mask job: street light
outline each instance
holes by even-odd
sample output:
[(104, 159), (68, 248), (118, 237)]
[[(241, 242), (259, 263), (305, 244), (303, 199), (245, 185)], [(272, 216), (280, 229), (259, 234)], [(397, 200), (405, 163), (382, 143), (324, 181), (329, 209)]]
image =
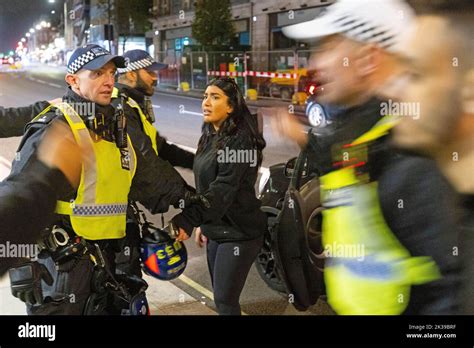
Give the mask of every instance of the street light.
[(51, 14), (55, 14), (55, 10), (53, 10), (52, 9)]
[(28, 31), (25, 35), (28, 39), (31, 35)]
[(29, 30), (30, 33), (34, 33), (35, 31), (35, 29), (31, 28)]
[(55, 3), (55, 0), (50, 0), (47, 2), (51, 3)]
[(26, 42), (26, 40), (23, 36), (23, 38), (21, 38), (21, 42), (24, 42), (22, 43)]
[(39, 25), (36, 25), (36, 28), (35, 26), (36, 30), (41, 30), (41, 25), (37, 24)]

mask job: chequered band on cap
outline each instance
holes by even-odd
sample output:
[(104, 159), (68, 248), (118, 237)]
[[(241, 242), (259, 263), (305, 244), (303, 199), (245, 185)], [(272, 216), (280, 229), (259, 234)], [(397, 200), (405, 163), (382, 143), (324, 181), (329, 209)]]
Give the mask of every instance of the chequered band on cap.
[(89, 51), (76, 58), (72, 63), (68, 64), (67, 72), (71, 74), (75, 73), (83, 67), (83, 66), (91, 61), (97, 57), (93, 52)]
[(126, 61), (128, 61), (128, 64), (126, 68), (118, 68), (117, 70), (119, 74), (141, 69), (150, 66), (154, 63), (154, 60), (150, 57), (146, 57), (146, 58), (132, 62), (127, 60), (129, 59), (127, 58), (126, 57)]
[(339, 29), (339, 32), (343, 33), (349, 37), (353, 38), (357, 41), (374, 43), (379, 45), (383, 48), (388, 48), (394, 44), (394, 40), (396, 37), (396, 33), (390, 30), (390, 28), (384, 28), (368, 22), (351, 15), (349, 12), (331, 22)]

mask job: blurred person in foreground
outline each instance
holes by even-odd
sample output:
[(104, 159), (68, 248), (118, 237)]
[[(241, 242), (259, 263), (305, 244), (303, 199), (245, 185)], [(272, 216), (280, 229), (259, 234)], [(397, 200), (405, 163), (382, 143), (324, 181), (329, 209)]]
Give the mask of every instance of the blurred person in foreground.
[(309, 146), (319, 154), (322, 169), (321, 184), (321, 198), (323, 205), (323, 242), (327, 255), (324, 274), (329, 303), (338, 314), (451, 314), (457, 311), (458, 299), (456, 291), (460, 283), (458, 260), (452, 251), (457, 244), (457, 237), (454, 193), (434, 162), (428, 158), (395, 152), (391, 144), (391, 130), (403, 115), (395, 109), (391, 101), (380, 99), (377, 95), (399, 67), (392, 54), (405, 35), (409, 35), (414, 19), (414, 11), (402, 0), (390, 0), (378, 2), (366, 0), (341, 0), (329, 7), (324, 15), (312, 21), (287, 27), (282, 30), (289, 37), (302, 40), (319, 38), (319, 51), (311, 57), (309, 69), (320, 89), (321, 102), (344, 106), (345, 112), (339, 115), (341, 127), (335, 127), (330, 140), (304, 135), (301, 126), (285, 112), (279, 111), (273, 123), (275, 128), (304, 147)]
[(474, 42), (472, 38), (474, 31), (474, 2), (463, 0), (440, 0), (436, 1), (412, 0), (410, 2), (418, 12), (417, 25), (412, 35), (400, 45), (398, 58), (403, 67), (384, 91), (389, 97), (407, 103), (419, 103), (423, 114), (419, 119), (405, 118), (393, 129), (393, 140), (398, 147), (408, 151), (417, 152), (434, 158), (442, 172), (460, 194), (464, 208), (462, 227), (462, 237), (459, 244), (459, 254), (466, 268), (464, 294), (462, 300), (462, 313), (474, 314), (474, 300), (472, 295), (474, 291), (474, 175), (474, 98)]
[[(39, 236), (39, 231), (53, 221), (56, 202), (60, 194), (59, 187), (71, 187), (79, 181), (79, 169), (83, 160), (82, 156), (88, 155), (80, 149), (69, 130), (57, 121), (46, 133), (43, 141), (38, 150), (38, 161), (32, 165), (25, 168), (24, 172), (13, 181), (8, 182), (4, 181), (0, 182), (0, 219), (2, 223), (0, 227), (0, 244), (35, 244)], [(0, 276), (4, 275), (5, 271), (19, 261), (15, 258), (2, 258), (0, 265)]]

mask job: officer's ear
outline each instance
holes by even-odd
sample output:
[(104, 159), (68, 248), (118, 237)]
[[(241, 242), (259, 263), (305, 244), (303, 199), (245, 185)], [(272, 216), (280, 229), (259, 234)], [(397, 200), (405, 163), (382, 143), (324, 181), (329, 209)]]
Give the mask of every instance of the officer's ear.
[(135, 86), (137, 82), (138, 76), (138, 72), (136, 71), (128, 71), (130, 72), (126, 72), (126, 76), (127, 82), (128, 80), (131, 85), (131, 86)]
[(68, 74), (70, 73), (66, 74), (65, 79), (66, 83), (70, 86), (77, 89), (78, 87), (79, 89), (79, 80), (77, 75), (75, 74)]
[(381, 62), (381, 56), (383, 53), (380, 48), (376, 45), (372, 44), (367, 44), (356, 48), (355, 60), (357, 75), (362, 78), (369, 76), (375, 72), (379, 66)]

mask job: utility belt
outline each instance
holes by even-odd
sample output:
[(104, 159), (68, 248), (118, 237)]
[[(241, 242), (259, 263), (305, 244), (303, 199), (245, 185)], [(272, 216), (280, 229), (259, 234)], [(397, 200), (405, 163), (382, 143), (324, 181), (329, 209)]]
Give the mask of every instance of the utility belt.
[[(54, 226), (42, 233), (38, 245), (40, 249), (37, 260), (32, 261), (18, 267), (9, 270), (12, 294), (26, 303), (32, 314), (82, 314), (87, 315), (102, 314), (145, 315), (149, 314), (145, 293), (148, 284), (138, 276), (123, 274), (117, 276), (115, 272), (114, 257), (117, 245), (116, 240), (107, 240), (95, 241), (87, 240), (58, 226)], [(44, 312), (42, 308), (52, 307), (61, 307), (65, 310), (52, 313), (48, 310)]]

